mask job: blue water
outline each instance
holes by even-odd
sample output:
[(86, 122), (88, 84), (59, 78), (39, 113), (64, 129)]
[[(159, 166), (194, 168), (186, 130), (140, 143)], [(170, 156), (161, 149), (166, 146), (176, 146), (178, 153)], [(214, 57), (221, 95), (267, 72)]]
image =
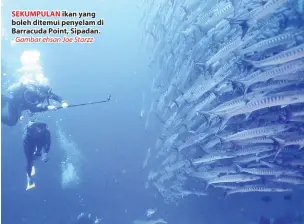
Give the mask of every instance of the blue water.
[[(214, 191), (206, 198), (187, 197), (180, 201), (178, 205), (166, 204), (155, 188), (144, 188), (150, 168), (154, 165), (152, 160), (144, 171), (142, 165), (148, 148), (154, 145), (162, 127), (158, 119), (153, 116), (149, 130), (144, 129), (145, 121), (139, 117), (142, 106), (142, 94), (149, 89), (155, 71), (148, 67), (149, 54), (141, 44), (142, 31), (138, 25), (140, 13), (136, 7), (138, 2), (99, 0), (78, 2), (66, 1), (38, 1), (3, 0), (3, 15), (4, 25), (10, 32), (10, 12), (14, 9), (65, 9), (77, 11), (94, 11), (105, 20), (105, 25), (94, 44), (18, 44), (10, 47), (10, 33), (7, 40), (2, 40), (2, 60), (9, 65), (6, 71), (8, 75), (20, 67), (20, 55), (27, 50), (36, 50), (40, 52), (44, 73), (49, 80), (54, 92), (66, 99), (71, 104), (102, 100), (112, 93), (112, 101), (106, 104), (75, 108), (46, 113), (40, 118), (48, 123), (53, 135), (49, 162), (45, 164), (39, 163), (37, 167), (36, 188), (30, 191), (26, 191), (25, 159), (22, 146), (22, 133), (25, 120), (13, 127), (2, 126), (2, 224), (69, 224), (82, 212), (88, 212), (103, 219), (101, 223), (125, 224), (131, 223), (136, 219), (146, 219), (145, 212), (148, 208), (158, 208), (154, 218), (162, 218), (171, 224), (196, 223), (205, 223), (216, 224), (233, 223), (237, 224), (255, 222), (263, 215), (275, 217), (287, 213), (295, 214), (304, 210), (303, 193), (295, 192), (291, 201), (284, 201), (281, 196), (275, 197), (270, 205), (263, 202), (258, 197), (250, 195), (238, 195), (223, 201), (222, 192)], [(77, 146), (83, 158), (79, 168), (80, 183), (72, 188), (62, 189), (61, 180), (61, 164), (65, 157), (57, 138), (57, 124)], [(9, 79), (3, 76), (3, 80)]]

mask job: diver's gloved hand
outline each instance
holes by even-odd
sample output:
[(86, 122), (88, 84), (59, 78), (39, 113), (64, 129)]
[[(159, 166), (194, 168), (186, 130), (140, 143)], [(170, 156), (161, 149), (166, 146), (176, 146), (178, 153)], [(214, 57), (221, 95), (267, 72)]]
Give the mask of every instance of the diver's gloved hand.
[(48, 105), (47, 108), (49, 110), (56, 110), (57, 109), (56, 106), (52, 105)]
[(42, 153), (41, 158), (43, 162), (47, 162), (48, 160), (48, 154), (46, 153)]
[(64, 102), (61, 104), (62, 108), (67, 108), (68, 106), (69, 105), (65, 102)]

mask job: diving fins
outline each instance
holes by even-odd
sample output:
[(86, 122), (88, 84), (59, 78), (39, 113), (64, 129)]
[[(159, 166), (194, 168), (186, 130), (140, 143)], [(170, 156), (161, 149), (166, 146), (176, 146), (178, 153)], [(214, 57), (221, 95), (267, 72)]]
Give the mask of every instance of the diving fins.
[(34, 176), (35, 174), (35, 167), (33, 165), (31, 171), (31, 176)]
[(27, 186), (26, 190), (31, 190), (29, 189), (35, 188), (35, 184), (31, 178), (27, 175)]

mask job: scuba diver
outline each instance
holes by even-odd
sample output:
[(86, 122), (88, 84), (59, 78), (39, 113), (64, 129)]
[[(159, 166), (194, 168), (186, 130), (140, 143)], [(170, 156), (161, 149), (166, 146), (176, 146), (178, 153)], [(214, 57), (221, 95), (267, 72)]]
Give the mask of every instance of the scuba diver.
[(51, 141), (51, 135), (49, 130), (47, 124), (46, 124), (42, 122), (30, 121), (27, 125), (24, 130), (23, 139), (23, 143), (24, 151), (26, 156), (27, 162), (26, 170), (27, 174), (27, 186), (26, 190), (28, 190), (35, 187), (35, 183), (33, 182), (32, 178), (35, 174), (34, 160), (38, 157), (42, 157), (40, 158), (45, 162), (49, 161), (48, 160), (48, 153), (50, 149)]
[(2, 103), (1, 107), (2, 109), (1, 122), (9, 126), (13, 126), (16, 125), (20, 117), (22, 112), (28, 110), (32, 113), (43, 112), (49, 110), (54, 110), (58, 109), (53, 105), (50, 105), (50, 101), (51, 99), (61, 104), (62, 108), (67, 108), (68, 104), (59, 96), (53, 93), (51, 87), (47, 84), (42, 84), (32, 81), (25, 82), (19, 82), (10, 86), (7, 90), (8, 94), (6, 95), (1, 94)]

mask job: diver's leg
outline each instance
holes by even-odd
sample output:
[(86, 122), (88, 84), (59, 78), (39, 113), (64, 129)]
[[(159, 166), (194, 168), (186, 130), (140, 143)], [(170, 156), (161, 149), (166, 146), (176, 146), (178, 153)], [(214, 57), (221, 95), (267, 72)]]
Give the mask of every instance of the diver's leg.
[(10, 99), (7, 97), (3, 95), (1, 95), (2, 100), (4, 100), (4, 102), (1, 102), (1, 106), (2, 110), (1, 119), (2, 123), (3, 123), (9, 126), (13, 126), (17, 124), (19, 117), (20, 119), (21, 113), (20, 109), (12, 104)]
[(37, 145), (33, 144), (31, 140), (27, 137), (26, 137), (23, 142), (24, 147), (24, 151), (26, 158), (27, 162), (26, 171), (28, 176), (31, 177), (32, 175), (32, 171), (34, 160), (34, 153), (36, 146)]
[(26, 173), (27, 171), (27, 185), (26, 190), (27, 190), (31, 189), (35, 187), (35, 184), (32, 178), (35, 174), (34, 161), (34, 155), (33, 155), (36, 145), (32, 143), (32, 142), (27, 139), (25, 139), (24, 142), (24, 151), (26, 156), (27, 162)]

